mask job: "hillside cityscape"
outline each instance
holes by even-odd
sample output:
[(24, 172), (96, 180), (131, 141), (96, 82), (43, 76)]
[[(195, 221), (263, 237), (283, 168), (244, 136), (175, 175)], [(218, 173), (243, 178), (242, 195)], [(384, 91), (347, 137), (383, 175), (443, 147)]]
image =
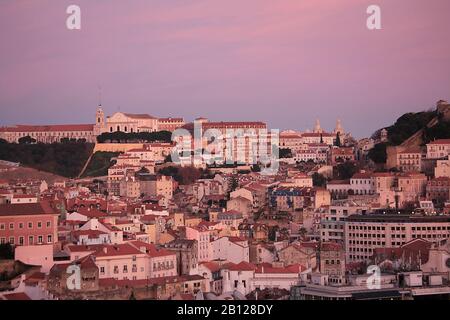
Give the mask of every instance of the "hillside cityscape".
[(388, 127), (376, 129), (371, 137), (355, 139), (340, 120), (329, 130), (324, 129), (318, 119), (309, 130), (273, 130), (260, 120), (233, 122), (222, 119), (215, 121), (201, 117), (189, 122), (182, 118), (159, 118), (151, 115), (119, 112), (107, 117), (103, 106), (99, 105), (92, 124), (20, 125), (0, 127), (0, 300), (372, 300), (450, 299), (450, 103), (440, 99), (429, 111), (405, 114)]
[[(450, 79), (450, 0), (127, 0), (0, 0), (0, 304), (13, 318), (28, 319), (46, 315), (63, 318), (68, 316), (128, 319), (135, 317), (190, 319), (239, 318), (278, 319), (309, 315), (329, 319), (393, 314), (387, 309), (401, 303), (401, 317), (439, 309), (422, 307), (423, 301), (450, 301)], [(354, 305), (372, 303), (361, 312)]]

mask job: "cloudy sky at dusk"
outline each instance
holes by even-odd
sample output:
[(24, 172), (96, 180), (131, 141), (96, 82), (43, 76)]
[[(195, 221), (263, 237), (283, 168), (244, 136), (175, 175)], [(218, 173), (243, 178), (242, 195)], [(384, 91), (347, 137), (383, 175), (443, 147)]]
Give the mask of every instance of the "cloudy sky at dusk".
[[(20, 124), (93, 123), (98, 97), (98, 85), (102, 85), (102, 100), (106, 113), (111, 114), (119, 110), (134, 113), (148, 113), (155, 116), (181, 116), (188, 120), (201, 116), (216, 120), (263, 120), (272, 128), (304, 130), (313, 126), (315, 119), (319, 118), (326, 129), (333, 129), (337, 117), (341, 118), (344, 126), (358, 137), (369, 135), (377, 128), (388, 125), (405, 111), (416, 111), (431, 108), (440, 98), (450, 100), (450, 0), (133, 0), (0, 0), (0, 125)], [(70, 31), (65, 28), (66, 9), (69, 4), (78, 4), (82, 10), (82, 31)], [(382, 10), (382, 30), (370, 31), (366, 28), (366, 8), (371, 4), (379, 4)]]

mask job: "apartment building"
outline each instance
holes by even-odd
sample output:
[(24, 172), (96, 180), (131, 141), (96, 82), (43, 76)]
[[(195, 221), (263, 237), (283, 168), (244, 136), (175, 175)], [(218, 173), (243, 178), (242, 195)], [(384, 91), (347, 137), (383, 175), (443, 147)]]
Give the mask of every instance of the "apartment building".
[(57, 231), (58, 215), (50, 206), (48, 202), (42, 202), (38, 203), (10, 204), (0, 204), (0, 244), (10, 243), (12, 245), (27, 246), (34, 245), (53, 244), (57, 242)]
[(396, 248), (414, 239), (421, 238), (438, 245), (446, 241), (450, 236), (450, 217), (446, 216), (436, 216), (414, 215), (402, 213), (390, 213), (376, 213), (361, 215), (352, 215), (347, 218), (345, 223), (344, 232), (347, 263), (368, 261), (373, 254), (375, 248), (381, 248), (385, 247)]

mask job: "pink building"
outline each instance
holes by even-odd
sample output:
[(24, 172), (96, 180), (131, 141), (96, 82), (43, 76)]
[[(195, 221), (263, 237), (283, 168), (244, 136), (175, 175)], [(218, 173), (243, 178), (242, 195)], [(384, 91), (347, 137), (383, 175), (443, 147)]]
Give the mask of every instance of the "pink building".
[(52, 244), (57, 242), (57, 233), (58, 213), (57, 215), (46, 201), (39, 203), (13, 204), (4, 204), (0, 205), (0, 244), (9, 243), (13, 245), (35, 245)]
[(200, 226), (198, 227), (186, 227), (186, 238), (189, 240), (196, 240), (198, 244), (198, 259), (200, 262), (205, 261), (211, 261), (211, 236), (212, 238), (211, 231), (205, 226)]

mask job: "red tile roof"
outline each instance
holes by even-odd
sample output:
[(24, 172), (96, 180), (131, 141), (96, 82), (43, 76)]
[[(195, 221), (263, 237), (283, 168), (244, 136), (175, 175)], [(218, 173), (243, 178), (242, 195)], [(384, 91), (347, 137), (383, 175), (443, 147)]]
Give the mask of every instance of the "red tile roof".
[(129, 243), (131, 244), (131, 245), (139, 250), (144, 249), (147, 254), (151, 257), (176, 256), (176, 253), (168, 250), (157, 248), (155, 244), (150, 244), (140, 241), (133, 241)]
[(138, 114), (124, 113), (124, 115), (130, 118), (137, 119), (156, 119), (156, 118), (150, 115), (146, 114)]
[(200, 265), (204, 266), (212, 272), (216, 272), (220, 270), (221, 268), (219, 264), (215, 262), (211, 261), (206, 261), (208, 262), (201, 262)]
[(7, 300), (33, 300), (25, 293), (13, 293), (9, 294), (4, 294), (3, 297)]
[(224, 265), (223, 264), (223, 268), (231, 271), (252, 271), (256, 270), (256, 266), (253, 264), (243, 261), (238, 264), (232, 263), (228, 263)]
[(18, 125), (13, 127), (9, 127), (3, 128), (3, 132), (53, 132), (76, 131), (93, 131), (94, 127), (94, 124), (69, 124), (67, 125)]
[(429, 145), (433, 145), (446, 144), (450, 144), (450, 139), (440, 139), (433, 141), (429, 143)]
[(57, 214), (50, 206), (48, 202), (41, 202), (37, 203), (13, 204), (0, 204), (0, 216), (7, 216), (28, 215), (40, 215), (53, 214)]
[(93, 208), (94, 209), (83, 207), (82, 207), (77, 210), (77, 212), (80, 214), (85, 216), (89, 218), (99, 218), (108, 216), (108, 214), (97, 209)]

